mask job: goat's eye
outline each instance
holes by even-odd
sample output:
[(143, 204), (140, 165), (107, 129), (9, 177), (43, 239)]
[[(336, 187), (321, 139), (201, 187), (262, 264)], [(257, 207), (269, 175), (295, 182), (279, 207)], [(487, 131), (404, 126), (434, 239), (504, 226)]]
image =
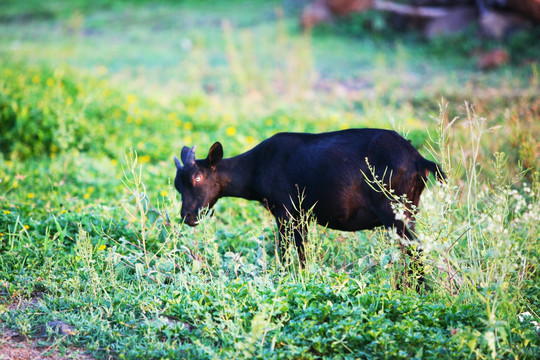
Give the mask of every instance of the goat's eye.
[(202, 176), (199, 175), (194, 178), (195, 183), (197, 183), (201, 181), (202, 180)]

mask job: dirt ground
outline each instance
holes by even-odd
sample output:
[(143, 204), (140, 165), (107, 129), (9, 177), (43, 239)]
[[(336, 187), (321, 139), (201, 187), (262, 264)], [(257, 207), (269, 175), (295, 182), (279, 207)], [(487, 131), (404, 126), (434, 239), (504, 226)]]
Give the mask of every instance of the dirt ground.
[(59, 351), (56, 344), (52, 342), (47, 346), (43, 346), (34, 340), (29, 340), (12, 330), (0, 329), (0, 360), (38, 360), (42, 359), (53, 360), (75, 359), (86, 360), (94, 360), (94, 358), (84, 353), (83, 350), (75, 348), (69, 348), (62, 351)]

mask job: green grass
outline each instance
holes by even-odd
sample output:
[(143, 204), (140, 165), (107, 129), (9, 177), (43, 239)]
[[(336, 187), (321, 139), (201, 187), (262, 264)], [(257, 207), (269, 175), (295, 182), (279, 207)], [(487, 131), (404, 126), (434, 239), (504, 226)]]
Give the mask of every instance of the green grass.
[[(538, 149), (540, 108), (538, 58), (526, 64), (513, 63), (490, 73), (477, 72), (474, 58), (455, 52), (433, 57), (441, 45), (416, 41), (344, 37), (331, 28), (308, 35), (299, 33), (294, 19), (274, 8), (281, 2), (158, 2), (101, 2), (95, 7), (86, 2), (49, 2), (7, 2), (0, 24), (0, 326), (60, 347), (79, 346), (99, 358), (419, 358), (539, 358), (540, 338), (533, 321), (539, 321), (539, 204)], [(237, 155), (279, 131), (324, 131), (352, 127), (393, 127), (408, 137), (422, 154), (439, 162), (450, 176), (447, 186), (430, 183), (422, 198), (416, 231), (424, 245), (430, 291), (416, 293), (406, 276), (405, 261), (394, 235), (382, 229), (348, 234), (310, 225), (307, 268), (277, 267), (274, 220), (260, 205), (238, 199), (221, 199), (214, 214), (193, 230), (179, 223), (180, 199), (172, 185), (175, 168), (172, 159), (184, 145), (196, 145), (199, 159), (216, 139), (224, 144), (225, 156)], [(39, 338), (42, 325), (57, 319), (75, 326), (74, 336)]]

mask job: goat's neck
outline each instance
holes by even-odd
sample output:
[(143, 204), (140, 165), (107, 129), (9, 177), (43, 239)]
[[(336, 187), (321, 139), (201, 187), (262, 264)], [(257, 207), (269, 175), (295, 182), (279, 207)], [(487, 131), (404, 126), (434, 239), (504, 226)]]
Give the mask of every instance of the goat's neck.
[(238, 197), (250, 200), (255, 200), (256, 196), (254, 193), (252, 185), (253, 183), (253, 167), (254, 165), (251, 154), (249, 152), (230, 158), (224, 159), (217, 164), (217, 171), (220, 177), (222, 189), (222, 196), (227, 197)]

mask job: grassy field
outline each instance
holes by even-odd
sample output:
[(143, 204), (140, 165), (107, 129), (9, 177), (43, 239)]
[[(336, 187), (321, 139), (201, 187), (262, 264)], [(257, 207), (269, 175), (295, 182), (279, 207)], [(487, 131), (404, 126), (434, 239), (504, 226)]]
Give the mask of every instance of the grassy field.
[[(525, 35), (500, 45), (448, 37), (429, 44), (411, 35), (402, 38), (359, 31), (347, 35), (335, 24), (304, 35), (286, 2), (276, 1), (157, 1), (19, 1), (3, 1), (0, 17), (0, 331), (13, 331), (61, 354), (76, 346), (97, 358), (134, 359), (201, 358), (410, 358), (535, 359), (540, 357), (539, 194), (540, 82), (538, 53), (518, 50), (532, 40)], [(394, 128), (412, 141), (423, 155), (440, 163), (450, 177), (446, 185), (430, 183), (419, 206), (417, 233), (423, 244), (430, 291), (415, 292), (404, 279), (407, 265), (394, 234), (383, 229), (353, 233), (338, 232), (310, 225), (306, 269), (276, 265), (276, 230), (271, 216), (261, 205), (237, 199), (222, 199), (197, 229), (181, 226), (179, 214), (181, 201), (172, 184), (175, 173), (173, 158), (183, 146), (197, 145), (198, 158), (205, 157), (212, 142), (222, 141), (226, 157), (237, 155), (278, 131), (319, 132), (354, 127)], [(495, 46), (507, 46), (513, 61), (490, 73), (477, 71), (475, 54)], [(73, 327), (69, 334), (57, 334), (45, 323), (59, 320)]]

